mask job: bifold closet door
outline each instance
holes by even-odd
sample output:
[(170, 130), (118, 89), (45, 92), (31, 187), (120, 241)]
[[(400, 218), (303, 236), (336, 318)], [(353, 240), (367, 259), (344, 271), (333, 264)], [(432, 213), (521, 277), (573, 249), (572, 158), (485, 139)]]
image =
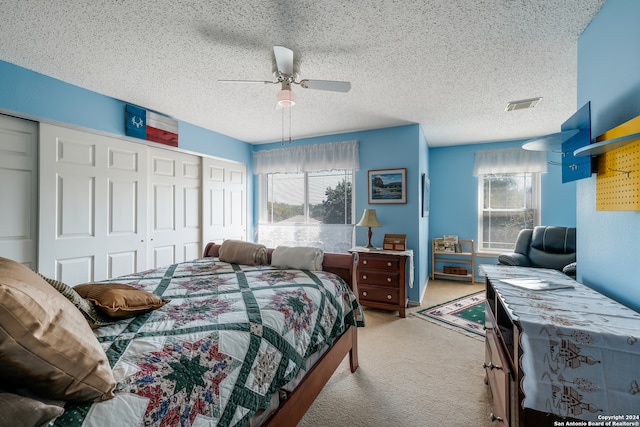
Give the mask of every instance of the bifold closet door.
[(34, 270), (37, 265), (37, 236), (38, 174), (37, 168), (38, 162), (38, 125), (34, 122), (0, 114), (0, 201), (0, 256), (20, 262)]
[(40, 124), (40, 145), (39, 270), (44, 275), (61, 280), (71, 285), (110, 278), (146, 269), (147, 181), (147, 149), (145, 145), (134, 144), (120, 139), (47, 124)]
[(213, 241), (219, 243), (227, 239), (247, 240), (246, 210), (247, 202), (247, 169), (245, 164), (204, 157), (203, 162), (203, 209), (202, 242)]
[(94, 280), (101, 280), (200, 257), (204, 243), (232, 238), (246, 240), (247, 179), (246, 165), (128, 141), (121, 139), (53, 125), (40, 124), (40, 173), (38, 269), (41, 273), (73, 285)]
[(201, 165), (202, 159), (198, 156), (157, 148), (149, 147), (149, 190), (148, 265), (152, 268), (201, 257), (202, 249), (201, 240)]

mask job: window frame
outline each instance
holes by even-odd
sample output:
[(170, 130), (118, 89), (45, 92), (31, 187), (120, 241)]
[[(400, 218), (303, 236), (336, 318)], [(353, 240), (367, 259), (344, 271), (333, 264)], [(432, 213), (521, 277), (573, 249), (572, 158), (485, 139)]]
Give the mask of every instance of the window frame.
[[(541, 180), (541, 172), (508, 172), (506, 173), (490, 173), (478, 175), (478, 186), (477, 195), (478, 199), (477, 220), (477, 241), (478, 243), (476, 251), (491, 254), (499, 254), (508, 251), (508, 249), (500, 248), (486, 248), (483, 237), (484, 225), (484, 210), (484, 189), (485, 177), (489, 175), (510, 175), (531, 174), (531, 185), (532, 191), (531, 198), (532, 207), (521, 209), (495, 209), (494, 212), (504, 211), (519, 212), (533, 210), (534, 214), (533, 219), (533, 226), (537, 226), (541, 225), (542, 195)], [(515, 238), (514, 240), (512, 250), (515, 246)]]

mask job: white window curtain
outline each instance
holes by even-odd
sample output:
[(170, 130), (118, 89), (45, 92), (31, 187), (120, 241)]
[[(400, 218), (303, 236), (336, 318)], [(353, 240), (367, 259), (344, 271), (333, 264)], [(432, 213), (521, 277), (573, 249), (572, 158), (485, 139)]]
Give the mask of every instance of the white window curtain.
[(509, 173), (517, 173), (526, 172), (533, 173), (537, 172), (542, 173), (547, 172), (547, 163), (546, 152), (538, 151), (525, 150), (521, 148), (505, 149), (480, 151), (476, 151), (475, 158), (474, 175)]
[(359, 170), (359, 161), (358, 141), (336, 142), (260, 151), (253, 152), (253, 174), (284, 173), (293, 173), (310, 172), (341, 169), (352, 170)]

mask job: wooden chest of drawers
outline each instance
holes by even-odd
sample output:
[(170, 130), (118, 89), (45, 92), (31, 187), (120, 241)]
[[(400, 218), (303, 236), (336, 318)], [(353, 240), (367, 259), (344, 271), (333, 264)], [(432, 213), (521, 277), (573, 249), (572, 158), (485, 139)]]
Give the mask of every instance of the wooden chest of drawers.
[(357, 285), (360, 304), (367, 307), (398, 311), (400, 316), (404, 318), (408, 301), (406, 290), (406, 272), (408, 256), (395, 253), (385, 253), (381, 251), (358, 251), (359, 259), (357, 266)]

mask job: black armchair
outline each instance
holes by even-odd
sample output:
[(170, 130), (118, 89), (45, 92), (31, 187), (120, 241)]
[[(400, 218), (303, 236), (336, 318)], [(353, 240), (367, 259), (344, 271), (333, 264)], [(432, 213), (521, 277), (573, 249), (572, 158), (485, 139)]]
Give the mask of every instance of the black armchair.
[(498, 263), (504, 265), (558, 269), (575, 278), (576, 272), (576, 228), (553, 226), (537, 226), (532, 229), (524, 229), (520, 231), (517, 237), (514, 252), (501, 254), (498, 258)]

